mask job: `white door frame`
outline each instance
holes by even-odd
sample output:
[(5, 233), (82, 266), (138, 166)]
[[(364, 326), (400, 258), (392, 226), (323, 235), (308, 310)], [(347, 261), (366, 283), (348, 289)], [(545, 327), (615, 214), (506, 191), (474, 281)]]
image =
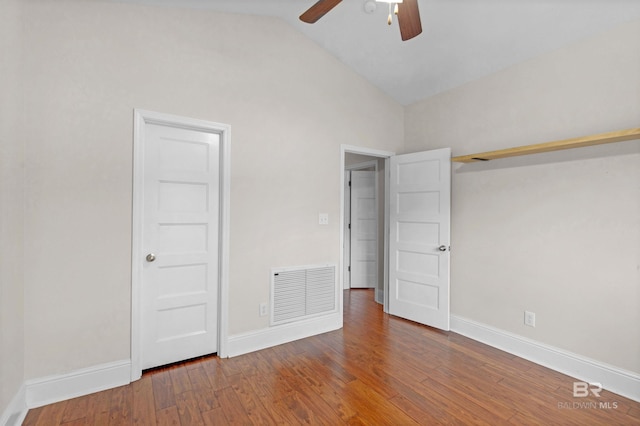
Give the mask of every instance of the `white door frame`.
[(218, 356), (227, 357), (228, 335), (228, 302), (229, 280), (229, 237), (230, 163), (230, 125), (138, 109), (134, 109), (133, 171), (132, 247), (131, 332), (131, 382), (140, 379), (142, 375), (141, 360), (140, 355), (142, 351), (141, 326), (142, 302), (141, 297), (142, 267), (144, 260), (144, 254), (142, 250), (143, 210), (144, 158), (143, 145), (145, 124), (153, 124), (213, 133), (220, 135), (220, 208), (219, 231), (219, 263), (218, 328)]
[[(388, 201), (389, 191), (389, 158), (397, 154), (394, 152), (386, 151), (350, 145), (341, 145), (340, 170), (340, 243), (339, 269), (338, 274), (340, 281), (340, 288), (344, 290), (344, 238), (345, 234), (344, 229), (345, 203), (344, 185), (345, 175), (345, 153), (352, 153), (385, 159), (385, 211), (384, 246), (384, 294), (384, 311), (387, 312), (388, 300), (388, 219), (387, 221), (389, 205)], [(343, 306), (343, 291), (339, 291), (340, 302), (339, 306)]]

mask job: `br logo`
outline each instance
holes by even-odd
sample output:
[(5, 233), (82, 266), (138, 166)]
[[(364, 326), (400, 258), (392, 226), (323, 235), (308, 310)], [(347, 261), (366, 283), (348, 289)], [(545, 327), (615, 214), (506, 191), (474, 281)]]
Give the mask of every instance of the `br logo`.
[(573, 397), (587, 397), (591, 392), (595, 397), (600, 397), (600, 393), (602, 390), (602, 385), (599, 383), (575, 382), (573, 384)]

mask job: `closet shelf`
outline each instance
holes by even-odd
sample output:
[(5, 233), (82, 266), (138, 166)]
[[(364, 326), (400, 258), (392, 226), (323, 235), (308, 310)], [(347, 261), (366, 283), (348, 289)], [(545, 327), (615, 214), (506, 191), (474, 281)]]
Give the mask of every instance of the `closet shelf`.
[(480, 161), (487, 161), (495, 159), (547, 152), (568, 149), (597, 145), (631, 140), (640, 139), (640, 128), (634, 128), (625, 130), (616, 131), (594, 135), (536, 144), (480, 153), (454, 157), (452, 159), (453, 162), (469, 163)]

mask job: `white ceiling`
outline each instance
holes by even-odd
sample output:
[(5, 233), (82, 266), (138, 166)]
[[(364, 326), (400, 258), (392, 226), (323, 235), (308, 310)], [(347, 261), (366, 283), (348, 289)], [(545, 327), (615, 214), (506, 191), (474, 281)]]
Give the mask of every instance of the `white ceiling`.
[(418, 0), (424, 33), (413, 39), (402, 43), (396, 21), (390, 28), (386, 23), (387, 5), (380, 2), (375, 13), (367, 14), (364, 10), (365, 0), (344, 0), (314, 25), (299, 22), (299, 16), (317, 0), (120, 0), (149, 4), (209, 9), (217, 11), (279, 17), (307, 36), (403, 105), (407, 105), (563, 46), (631, 20), (640, 19), (640, 0)]

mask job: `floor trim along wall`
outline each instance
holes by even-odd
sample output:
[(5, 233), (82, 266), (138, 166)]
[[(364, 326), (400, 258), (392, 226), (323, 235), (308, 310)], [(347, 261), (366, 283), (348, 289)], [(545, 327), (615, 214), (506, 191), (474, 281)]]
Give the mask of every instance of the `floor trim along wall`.
[(16, 426), (21, 425), (27, 413), (27, 407), (25, 401), (25, 397), (26, 391), (24, 383), (18, 391), (18, 392), (13, 398), (9, 405), (0, 417), (0, 425), (5, 426)]
[(33, 408), (109, 389), (130, 383), (131, 373), (131, 360), (125, 360), (114, 362), (74, 371), (70, 373), (25, 381), (26, 392), (25, 399), (27, 408)]
[(603, 388), (636, 401), (640, 402), (640, 375), (554, 347), (543, 344), (502, 330), (461, 317), (451, 315), (451, 330), (457, 333), (549, 368), (588, 383), (600, 383)]
[(228, 350), (227, 352), (229, 357), (237, 356), (315, 335), (339, 329), (342, 327), (342, 317), (339, 312), (331, 315), (326, 315), (286, 324), (246, 333), (229, 336), (228, 341)]

